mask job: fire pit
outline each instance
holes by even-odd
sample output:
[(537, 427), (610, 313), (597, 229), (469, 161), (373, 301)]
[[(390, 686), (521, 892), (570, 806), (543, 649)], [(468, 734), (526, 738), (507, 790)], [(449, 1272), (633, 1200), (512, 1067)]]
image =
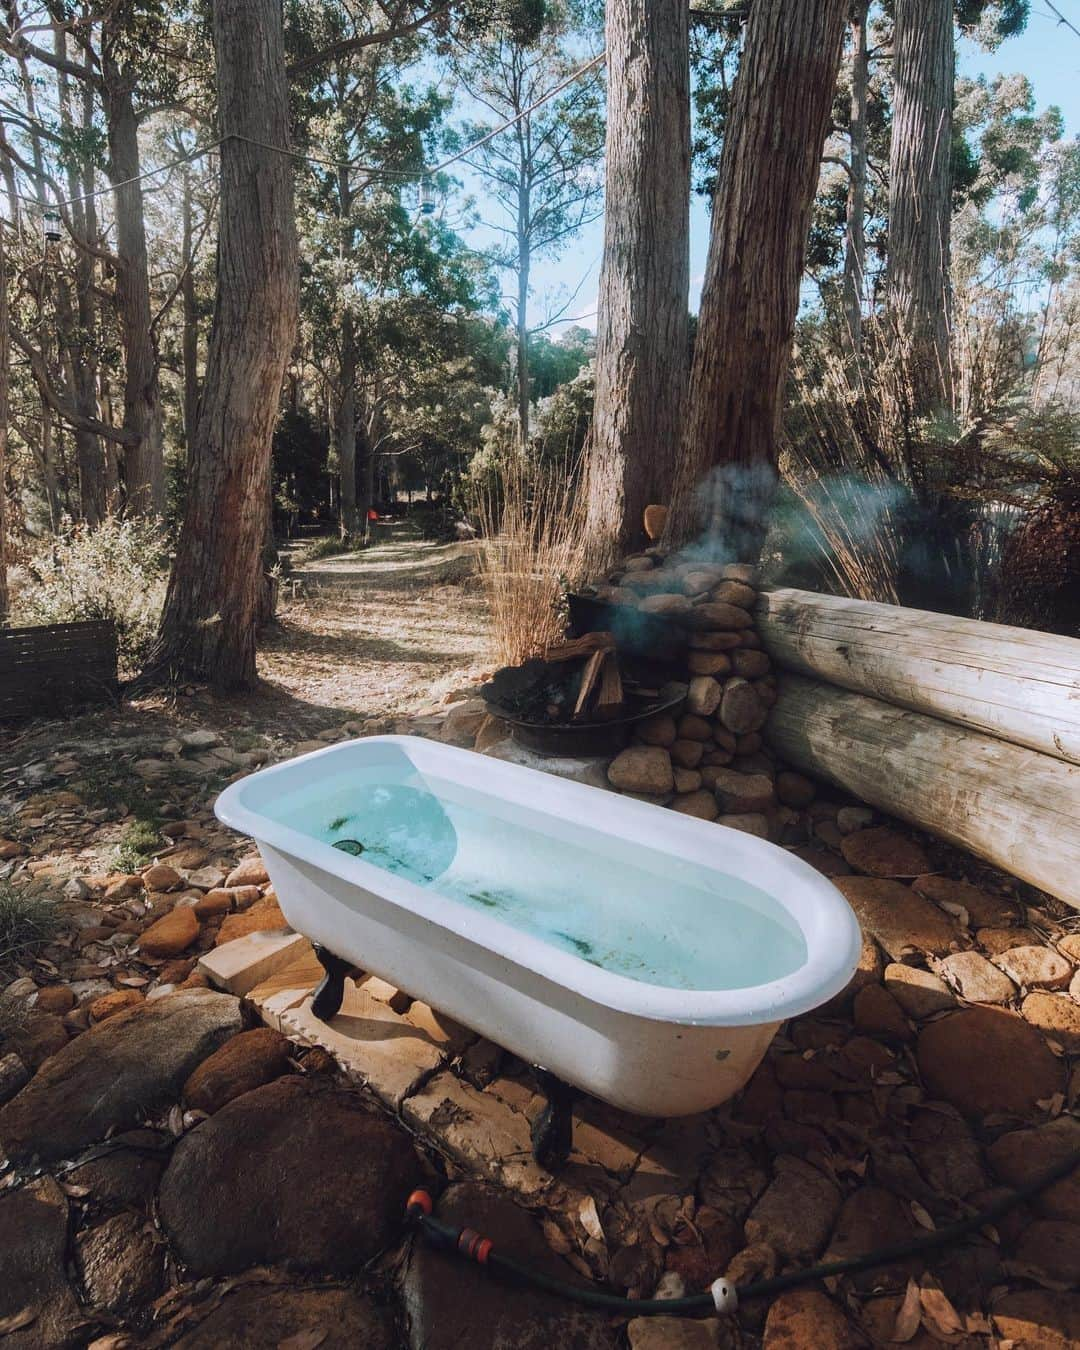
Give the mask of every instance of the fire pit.
[(480, 691), (492, 714), (508, 725), (515, 740), (532, 749), (557, 755), (614, 753), (625, 744), (631, 727), (637, 722), (678, 705), (686, 695), (686, 684), (674, 682), (652, 687), (621, 673), (613, 634), (605, 631), (589, 633), (548, 649), (544, 658), (535, 658), (520, 665), (500, 669)]

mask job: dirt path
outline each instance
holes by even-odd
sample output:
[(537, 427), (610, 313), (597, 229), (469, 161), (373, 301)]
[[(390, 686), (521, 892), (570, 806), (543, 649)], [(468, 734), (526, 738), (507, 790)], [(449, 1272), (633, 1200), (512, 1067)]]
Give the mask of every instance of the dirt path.
[(411, 522), (385, 526), (379, 542), (366, 550), (298, 566), (285, 586), (277, 630), (267, 636), (260, 649), (259, 667), (262, 678), (293, 700), (346, 714), (397, 713), (413, 710), (466, 683), (488, 665), (486, 605), (475, 575), (473, 544), (440, 545), (423, 540)]

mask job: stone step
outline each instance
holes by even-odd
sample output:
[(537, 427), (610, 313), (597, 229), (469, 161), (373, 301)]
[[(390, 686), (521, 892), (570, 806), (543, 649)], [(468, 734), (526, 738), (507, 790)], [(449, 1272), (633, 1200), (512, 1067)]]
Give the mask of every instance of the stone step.
[(302, 1004), (312, 993), (323, 977), (324, 971), (313, 951), (309, 951), (303, 957), (281, 968), (250, 990), (246, 997), (247, 1001), (255, 1010), (266, 1024), (280, 1031), (282, 1014)]
[(351, 980), (347, 980), (341, 1011), (326, 1023), (312, 1013), (310, 996), (298, 1005), (280, 1012), (279, 1029), (288, 1036), (306, 1045), (320, 1045), (335, 1056), (346, 1075), (364, 1084), (396, 1112), (406, 1097), (443, 1063), (443, 1052), (429, 1036)]
[(240, 996), (245, 995), (282, 968), (314, 954), (311, 945), (303, 935), (290, 932), (257, 931), (225, 943), (202, 955), (197, 966), (214, 986)]

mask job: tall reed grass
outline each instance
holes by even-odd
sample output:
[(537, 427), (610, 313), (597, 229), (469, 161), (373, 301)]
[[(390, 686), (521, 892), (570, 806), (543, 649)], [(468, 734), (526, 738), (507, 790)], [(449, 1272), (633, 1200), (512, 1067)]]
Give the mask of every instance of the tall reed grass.
[(514, 665), (538, 654), (565, 634), (565, 593), (580, 584), (589, 572), (589, 549), (586, 535), (584, 494), (577, 490), (577, 473), (561, 464), (548, 466), (532, 463), (516, 452), (508, 454), (496, 475), (476, 490), (474, 509), (481, 528), (479, 574), (488, 599), (495, 658), (503, 665)]

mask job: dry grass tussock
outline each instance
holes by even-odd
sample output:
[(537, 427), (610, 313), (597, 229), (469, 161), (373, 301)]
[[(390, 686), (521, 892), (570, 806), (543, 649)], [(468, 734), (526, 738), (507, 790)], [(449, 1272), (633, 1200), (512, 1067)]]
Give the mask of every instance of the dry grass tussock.
[(479, 489), (474, 509), (480, 521), (483, 541), (479, 563), (480, 576), (488, 600), (494, 656), (500, 664), (513, 665), (539, 654), (547, 645), (562, 638), (565, 628), (564, 595), (587, 578), (590, 560), (585, 524), (585, 494), (576, 491), (577, 476), (563, 465), (545, 466), (529, 463), (516, 453), (506, 461), (494, 485)]

